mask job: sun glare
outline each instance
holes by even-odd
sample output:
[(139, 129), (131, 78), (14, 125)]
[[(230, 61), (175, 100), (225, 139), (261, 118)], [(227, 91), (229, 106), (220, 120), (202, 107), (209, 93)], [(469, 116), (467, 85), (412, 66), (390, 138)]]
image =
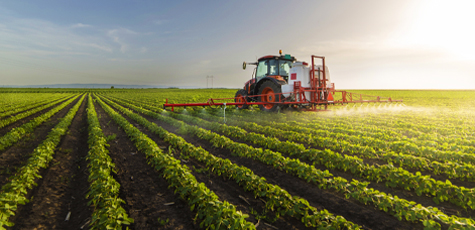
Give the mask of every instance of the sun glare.
[(475, 1), (461, 1), (426, 0), (417, 3), (413, 12), (413, 17), (408, 17), (408, 24), (409, 30), (405, 37), (407, 43), (418, 46), (422, 48), (436, 48), (443, 51), (449, 55), (453, 55), (456, 59), (475, 60), (475, 32), (472, 27), (471, 23), (475, 22), (475, 14), (472, 13), (475, 8)]

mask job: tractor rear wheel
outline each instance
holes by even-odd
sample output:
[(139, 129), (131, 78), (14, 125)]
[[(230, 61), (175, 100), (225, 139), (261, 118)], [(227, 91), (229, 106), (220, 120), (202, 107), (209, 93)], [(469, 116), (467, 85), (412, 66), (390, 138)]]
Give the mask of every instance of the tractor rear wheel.
[(260, 102), (272, 102), (268, 104), (258, 104), (259, 108), (263, 111), (269, 112), (273, 112), (277, 111), (279, 105), (274, 103), (276, 102), (280, 102), (281, 100), (281, 89), (280, 85), (278, 85), (270, 81), (266, 81), (260, 86), (258, 95), (262, 95), (257, 98), (259, 103)]
[[(238, 103), (242, 103), (246, 101), (249, 101), (247, 96), (247, 92), (243, 89), (241, 89), (237, 91), (235, 95), (235, 102)], [(248, 103), (243, 105), (237, 105), (235, 106), (239, 109), (248, 109), (249, 107)]]

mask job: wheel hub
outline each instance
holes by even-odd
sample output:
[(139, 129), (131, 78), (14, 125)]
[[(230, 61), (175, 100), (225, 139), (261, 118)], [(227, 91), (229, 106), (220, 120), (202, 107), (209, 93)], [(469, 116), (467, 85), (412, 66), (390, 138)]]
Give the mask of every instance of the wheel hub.
[(268, 95), (267, 93), (267, 101), (272, 102), (273, 100), (273, 94), (269, 93)]

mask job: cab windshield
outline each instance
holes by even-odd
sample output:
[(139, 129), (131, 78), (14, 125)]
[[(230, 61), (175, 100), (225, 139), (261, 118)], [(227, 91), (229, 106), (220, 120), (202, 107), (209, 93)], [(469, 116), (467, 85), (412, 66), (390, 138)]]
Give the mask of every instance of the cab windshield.
[(279, 75), (284, 76), (289, 76), (289, 72), (291, 67), (292, 67), (292, 62), (290, 61), (279, 60)]
[(264, 77), (274, 75), (279, 75), (284, 77), (288, 77), (290, 69), (292, 66), (292, 61), (282, 60), (273, 59), (269, 59), (267, 60), (263, 60), (259, 62), (257, 67), (256, 76), (257, 80), (258, 80)]

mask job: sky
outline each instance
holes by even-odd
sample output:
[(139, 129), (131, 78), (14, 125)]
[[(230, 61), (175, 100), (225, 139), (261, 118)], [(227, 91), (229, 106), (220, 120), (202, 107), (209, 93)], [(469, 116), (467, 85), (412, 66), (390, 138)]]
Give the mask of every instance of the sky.
[(278, 55), (279, 50), (296, 57), (300, 61), (310, 62), (310, 55), (325, 56), (331, 78), (337, 89), (475, 89), (475, 13), (475, 0), (405, 0), (391, 1), (369, 0), (351, 0), (327, 1), (317, 0), (283, 1), (279, 0), (201, 1), (154, 1), (150, 0), (82, 1), (39, 0), (13, 1), (0, 0), (0, 85), (87, 84), (125, 84), (176, 87), (211, 87), (211, 75), (213, 87), (239, 88), (252, 77), (253, 68), (242, 69), (242, 61), (254, 62), (257, 58), (268, 55)]

